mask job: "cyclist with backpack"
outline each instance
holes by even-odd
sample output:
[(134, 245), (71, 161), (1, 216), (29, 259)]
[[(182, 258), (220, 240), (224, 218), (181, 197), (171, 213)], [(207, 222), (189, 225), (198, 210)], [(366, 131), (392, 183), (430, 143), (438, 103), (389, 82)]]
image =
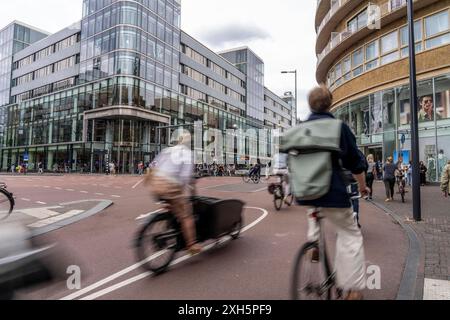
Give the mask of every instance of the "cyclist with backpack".
[[(291, 175), (291, 188), (299, 204), (306, 207), (308, 214), (308, 241), (315, 241), (319, 239), (320, 230), (314, 216), (320, 207), (320, 216), (325, 217), (333, 223), (337, 230), (336, 257), (335, 262), (337, 286), (345, 292), (345, 300), (359, 300), (363, 298), (362, 291), (365, 287), (366, 279), (365, 257), (362, 234), (355, 220), (348, 190), (349, 183), (345, 179), (343, 168), (350, 170), (359, 185), (359, 191), (364, 197), (370, 192), (366, 186), (364, 173), (365, 163), (359, 154), (355, 137), (349, 127), (341, 121), (334, 118), (330, 112), (333, 96), (324, 84), (313, 89), (309, 94), (308, 100), (312, 113), (307, 121), (288, 131), (282, 139), (280, 151), (289, 153), (290, 159), (289, 163)], [(314, 250), (311, 257), (312, 261), (319, 261), (319, 252)]]

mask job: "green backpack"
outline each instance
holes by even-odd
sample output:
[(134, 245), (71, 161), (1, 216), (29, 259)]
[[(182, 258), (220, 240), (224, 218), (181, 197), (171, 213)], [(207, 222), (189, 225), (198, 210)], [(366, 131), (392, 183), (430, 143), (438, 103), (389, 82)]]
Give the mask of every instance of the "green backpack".
[(288, 163), (290, 173), (291, 187), (294, 196), (299, 200), (315, 200), (320, 198), (329, 192), (331, 183), (333, 169), (332, 160), (333, 153), (340, 152), (340, 144), (342, 125), (342, 121), (335, 119), (321, 119), (303, 123), (298, 126), (287, 131), (281, 139), (280, 151), (289, 154)]

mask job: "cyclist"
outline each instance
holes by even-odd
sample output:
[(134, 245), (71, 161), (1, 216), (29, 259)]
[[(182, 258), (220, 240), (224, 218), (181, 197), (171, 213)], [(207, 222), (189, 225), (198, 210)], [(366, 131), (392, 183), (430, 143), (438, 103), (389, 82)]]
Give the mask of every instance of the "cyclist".
[(279, 176), (281, 176), (281, 182), (283, 185), (284, 199), (283, 199), (286, 204), (289, 204), (288, 199), (289, 194), (290, 196), (289, 174), (288, 165), (288, 154), (284, 153), (279, 153), (274, 156), (274, 175)]
[[(332, 164), (332, 177), (328, 193), (318, 199), (298, 201), (300, 205), (307, 207), (309, 228), (308, 233), (309, 242), (318, 240), (320, 232), (315, 220), (311, 215), (321, 207), (321, 216), (326, 217), (337, 227), (336, 257), (335, 262), (337, 287), (345, 291), (345, 300), (359, 300), (363, 298), (362, 291), (365, 287), (366, 277), (365, 258), (362, 233), (358, 227), (353, 215), (353, 211), (346, 184), (342, 176), (342, 167), (351, 171), (359, 185), (359, 192), (364, 196), (368, 195), (369, 190), (366, 186), (364, 172), (365, 164), (359, 155), (355, 137), (350, 128), (344, 122), (341, 129), (340, 144), (340, 153), (335, 154)], [(333, 119), (334, 117), (330, 112), (333, 96), (325, 85), (315, 88), (309, 93), (308, 100), (312, 113), (307, 121), (314, 121), (322, 119)], [(311, 261), (318, 261), (319, 257), (317, 251), (313, 251)]]
[(202, 249), (200, 245), (196, 243), (196, 234), (195, 223), (192, 211), (192, 204), (184, 197), (184, 192), (187, 188), (192, 180), (193, 171), (194, 169), (190, 135), (186, 134), (181, 136), (176, 146), (165, 149), (155, 160), (157, 164), (155, 168), (146, 176), (145, 185), (151, 185), (152, 191), (160, 198), (165, 200), (169, 203), (171, 210), (176, 216), (181, 225), (182, 232), (186, 242), (189, 254), (194, 255), (200, 253)]
[(254, 175), (258, 175), (256, 176), (260, 177), (261, 171), (261, 167), (262, 165), (260, 159), (257, 159), (257, 163), (251, 169), (249, 173), (249, 177), (252, 177)]

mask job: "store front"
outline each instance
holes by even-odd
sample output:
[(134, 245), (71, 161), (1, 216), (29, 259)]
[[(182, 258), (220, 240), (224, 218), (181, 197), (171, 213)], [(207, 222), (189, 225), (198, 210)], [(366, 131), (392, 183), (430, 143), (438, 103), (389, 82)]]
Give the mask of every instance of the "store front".
[[(373, 154), (376, 160), (383, 160), (390, 156), (397, 160), (400, 155), (411, 157), (411, 114), (409, 86), (404, 85), (371, 94), (345, 104), (334, 109), (334, 114), (349, 125), (357, 139), (357, 143), (366, 155)], [(450, 157), (450, 73), (430, 79), (418, 81), (419, 135), (419, 159), (428, 167), (427, 176), (429, 182), (440, 182), (443, 168)]]

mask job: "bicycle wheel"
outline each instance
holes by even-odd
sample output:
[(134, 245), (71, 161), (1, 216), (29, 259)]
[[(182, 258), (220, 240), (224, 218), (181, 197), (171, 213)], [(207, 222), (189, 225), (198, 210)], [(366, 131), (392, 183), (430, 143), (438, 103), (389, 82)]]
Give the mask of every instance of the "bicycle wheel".
[(243, 220), (242, 219), (237, 223), (235, 224), (230, 234), (229, 234), (232, 238), (233, 240), (237, 240), (239, 238), (242, 228), (243, 224)]
[(244, 182), (247, 183), (250, 181), (250, 176), (246, 174), (242, 176)]
[(331, 291), (332, 285), (329, 284), (331, 276), (326, 273), (325, 261), (313, 262), (312, 259), (312, 254), (313, 250), (319, 250), (318, 242), (309, 242), (301, 248), (295, 261), (291, 286), (291, 296), (293, 300), (330, 300), (331, 296)]
[(292, 206), (293, 202), (294, 202), (294, 198), (293, 194), (290, 194), (287, 198), (287, 204), (288, 206)]
[(8, 190), (0, 189), (0, 220), (3, 220), (9, 217), (9, 216), (13, 210), (14, 206), (14, 199), (12, 195), (7, 191)]
[(261, 179), (262, 178), (258, 175), (254, 175), (251, 177), (251, 181), (252, 180), (254, 184), (259, 184)]
[(181, 234), (181, 232), (176, 223), (175, 218), (171, 213), (164, 213), (154, 217), (144, 226), (138, 234), (138, 238), (136, 243), (137, 255), (139, 261), (144, 261), (143, 266), (145, 269), (153, 272), (159, 274), (165, 271), (173, 259), (178, 247), (178, 239)]
[(283, 202), (283, 196), (282, 191), (280, 186), (277, 186), (274, 191), (274, 205), (276, 210), (279, 211), (281, 210)]

